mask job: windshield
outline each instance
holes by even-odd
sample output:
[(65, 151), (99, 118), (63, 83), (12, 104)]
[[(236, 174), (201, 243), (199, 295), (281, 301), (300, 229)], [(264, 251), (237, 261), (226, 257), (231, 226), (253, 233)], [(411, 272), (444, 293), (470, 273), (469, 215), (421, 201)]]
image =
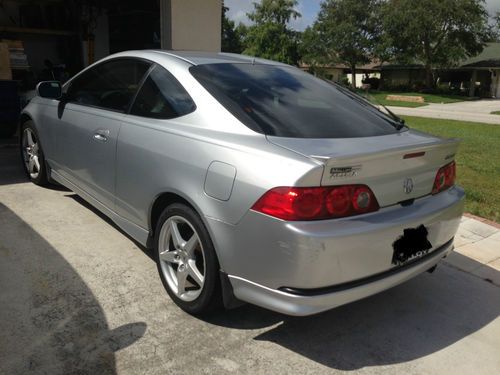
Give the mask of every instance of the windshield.
[(397, 133), (398, 123), (358, 96), (338, 86), (316, 78), (293, 67), (257, 64), (223, 64), (199, 65), (191, 67), (190, 72), (213, 96), (244, 124), (253, 130), (266, 135), (301, 138), (346, 138), (377, 136)]

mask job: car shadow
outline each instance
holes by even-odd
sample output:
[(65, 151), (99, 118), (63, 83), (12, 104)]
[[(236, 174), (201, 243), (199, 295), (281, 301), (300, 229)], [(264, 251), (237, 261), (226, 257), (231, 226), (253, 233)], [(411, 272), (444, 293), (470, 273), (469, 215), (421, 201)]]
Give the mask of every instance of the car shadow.
[(350, 371), (372, 366), (381, 366), (407, 362), (430, 355), (447, 347), (478, 331), (496, 319), (500, 313), (500, 287), (447, 265), (442, 265), (432, 274), (425, 273), (397, 287), (357, 302), (346, 305), (324, 313), (308, 317), (288, 317), (251, 306), (245, 306), (205, 320), (211, 324), (238, 329), (254, 329), (276, 326), (256, 336), (255, 340), (272, 342), (330, 368), (339, 370)]
[(92, 292), (72, 266), (43, 238), (8, 208), (0, 203), (0, 330), (0, 373), (11, 374), (22, 374), (32, 371), (38, 373), (116, 374), (115, 359), (115, 352), (132, 344), (144, 335), (147, 327), (144, 322), (130, 323), (111, 330), (107, 323), (104, 312)]

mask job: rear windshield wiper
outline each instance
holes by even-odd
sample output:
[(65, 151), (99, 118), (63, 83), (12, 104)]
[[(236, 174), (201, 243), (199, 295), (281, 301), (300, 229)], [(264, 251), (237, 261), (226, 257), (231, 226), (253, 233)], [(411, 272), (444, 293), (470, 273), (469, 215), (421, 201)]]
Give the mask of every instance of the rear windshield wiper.
[[(384, 105), (378, 102), (376, 98), (373, 97), (374, 101), (378, 104), (376, 105), (383, 107), (384, 109), (391, 118), (397, 123), (396, 128), (396, 130), (400, 130), (405, 127), (405, 120), (396, 115), (395, 113), (390, 110)], [(351, 97), (354, 97), (360, 99), (371, 106), (375, 108), (379, 111), (382, 112), (379, 107), (373, 105), (373, 103), (363, 96), (359, 95), (358, 94), (351, 91), (343, 88), (346, 92), (348, 91), (351, 95)]]
[[(346, 88), (335, 82), (331, 81), (326, 81), (332, 84), (352, 99), (362, 104), (370, 107), (375, 109), (380, 112), (383, 113), (380, 108), (376, 106), (366, 98)], [(395, 127), (398, 131), (405, 127), (405, 121), (398, 116), (386, 107), (385, 105), (381, 104), (374, 98), (378, 105), (384, 108), (389, 116), (396, 122)]]
[(396, 130), (400, 130), (405, 127), (405, 120), (396, 115), (395, 113), (390, 110), (384, 105), (377, 102), (378, 104), (379, 105), (384, 108), (387, 112), (398, 124), (396, 127)]

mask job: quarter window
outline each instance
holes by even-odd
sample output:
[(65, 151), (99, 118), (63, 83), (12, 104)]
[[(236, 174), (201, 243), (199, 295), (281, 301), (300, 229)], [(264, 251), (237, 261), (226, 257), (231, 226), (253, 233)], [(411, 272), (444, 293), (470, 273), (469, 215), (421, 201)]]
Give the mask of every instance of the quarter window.
[(193, 101), (187, 92), (177, 80), (165, 69), (157, 65), (151, 72), (138, 93), (130, 113), (134, 115), (145, 117), (161, 119), (169, 119), (182, 116), (194, 111), (196, 107)]
[(142, 60), (128, 59), (118, 59), (102, 63), (90, 69), (79, 76), (72, 81), (68, 91), (68, 101), (79, 104), (92, 106), (124, 112), (127, 110), (137, 90), (142, 79), (149, 68), (150, 64)]

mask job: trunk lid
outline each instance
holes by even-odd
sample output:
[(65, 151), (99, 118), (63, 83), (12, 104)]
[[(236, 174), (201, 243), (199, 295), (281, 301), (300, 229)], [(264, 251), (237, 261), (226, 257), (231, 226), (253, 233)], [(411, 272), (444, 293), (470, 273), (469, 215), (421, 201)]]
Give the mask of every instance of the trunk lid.
[(373, 137), (334, 139), (322, 139), (267, 137), (270, 142), (305, 156), (321, 161), (325, 166), (321, 182), (321, 186), (328, 186), (350, 184), (364, 184), (370, 187), (378, 201), (379, 205), (383, 207), (401, 203), (430, 194), (432, 190), (435, 177), (439, 168), (453, 161), (459, 144), (459, 139), (443, 139), (413, 130), (408, 130), (395, 134)]

